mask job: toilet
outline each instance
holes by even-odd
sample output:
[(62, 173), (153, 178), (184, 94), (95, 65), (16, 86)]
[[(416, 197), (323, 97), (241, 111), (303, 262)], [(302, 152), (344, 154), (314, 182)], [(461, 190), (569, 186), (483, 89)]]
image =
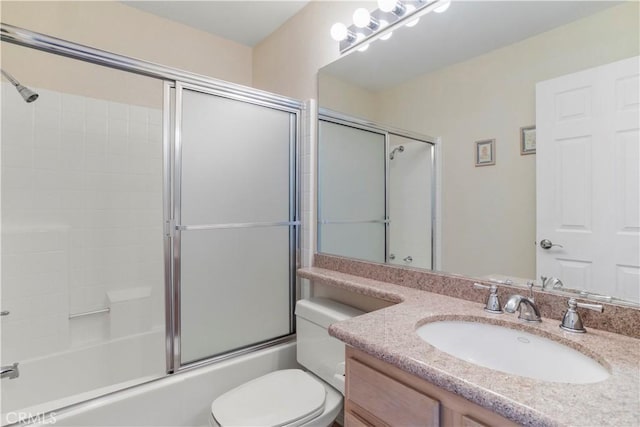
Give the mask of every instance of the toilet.
[(343, 343), (329, 336), (327, 330), (330, 324), (364, 314), (362, 311), (326, 298), (312, 298), (298, 301), (295, 312), (297, 323), (297, 362), (308, 370), (290, 369), (275, 371), (245, 383), (223, 394), (213, 401), (209, 421), (211, 426), (237, 426), (306, 427), (310, 426), (326, 427), (332, 424), (342, 409), (344, 390), (345, 348)]

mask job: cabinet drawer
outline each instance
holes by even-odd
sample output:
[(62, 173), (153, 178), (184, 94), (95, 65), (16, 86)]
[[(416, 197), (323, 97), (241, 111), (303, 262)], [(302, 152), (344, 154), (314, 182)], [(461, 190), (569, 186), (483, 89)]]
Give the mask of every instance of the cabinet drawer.
[(363, 419), (359, 416), (350, 412), (345, 412), (345, 427), (372, 427), (372, 424), (369, 423)]
[(381, 373), (353, 359), (348, 359), (348, 377), (347, 398), (356, 404), (377, 417), (387, 424), (394, 426), (409, 426), (413, 425), (426, 426), (440, 426), (440, 402)]

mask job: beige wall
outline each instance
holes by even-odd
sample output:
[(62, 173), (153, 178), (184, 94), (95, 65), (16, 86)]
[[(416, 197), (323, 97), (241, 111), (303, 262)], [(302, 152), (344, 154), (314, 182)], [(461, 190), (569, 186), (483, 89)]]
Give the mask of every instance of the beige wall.
[[(592, 16), (481, 56), (420, 77), (379, 94), (380, 120), (394, 126), (442, 137), (443, 161), (443, 270), (474, 275), (501, 273), (530, 278), (535, 277), (535, 155), (519, 155), (519, 128), (535, 124), (535, 86), (537, 82), (640, 54), (639, 3), (633, 2), (611, 8)], [(496, 142), (496, 166), (474, 167), (474, 141), (494, 138)]]
[(2, 0), (0, 10), (3, 22), (101, 49), (174, 67), (240, 84), (251, 85), (252, 77), (252, 48), (139, 10), (113, 0), (102, 1), (8, 1)]
[(371, 10), (375, 8), (375, 2), (349, 1), (322, 1), (314, 0), (267, 38), (254, 48), (253, 57), (254, 87), (264, 90), (300, 99), (317, 98), (317, 73), (319, 69), (339, 58), (338, 43), (332, 40), (329, 33), (331, 26), (336, 22), (349, 23), (356, 7), (367, 7)]
[(349, 83), (339, 79), (334, 76), (325, 73), (321, 73), (318, 77), (318, 101), (321, 108), (326, 108), (338, 112), (348, 112), (349, 116), (376, 121), (378, 116), (378, 94)]
[[(0, 2), (0, 15), (2, 22), (96, 48), (181, 69), (231, 82), (250, 86), (252, 82), (252, 49), (247, 46), (147, 13), (115, 1), (4, 1)], [(161, 84), (154, 80), (50, 55), (2, 42), (2, 66), (26, 84), (85, 96), (110, 99), (116, 101), (157, 107), (161, 105)]]

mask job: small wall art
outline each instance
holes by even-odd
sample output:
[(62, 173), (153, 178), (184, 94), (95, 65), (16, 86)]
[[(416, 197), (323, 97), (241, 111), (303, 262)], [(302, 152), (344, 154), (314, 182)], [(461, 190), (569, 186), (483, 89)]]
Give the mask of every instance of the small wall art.
[(483, 166), (495, 165), (495, 139), (491, 139), (489, 140), (484, 140), (475, 142), (475, 167)]
[(521, 155), (536, 154), (536, 129), (535, 125), (532, 126), (524, 127), (520, 128), (520, 147)]

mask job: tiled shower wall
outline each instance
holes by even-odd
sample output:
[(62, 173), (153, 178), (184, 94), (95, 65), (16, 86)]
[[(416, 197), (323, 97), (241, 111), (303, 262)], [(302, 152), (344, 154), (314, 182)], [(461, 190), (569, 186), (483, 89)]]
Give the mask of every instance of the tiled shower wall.
[[(2, 181), (2, 310), (9, 310), (11, 315), (2, 317), (2, 362), (18, 361), (74, 347), (163, 327), (162, 164), (162, 110), (38, 89), (41, 98), (30, 104), (25, 103), (9, 84), (3, 82), (1, 111)], [(99, 309), (110, 306), (112, 312), (70, 319), (68, 315)]]

